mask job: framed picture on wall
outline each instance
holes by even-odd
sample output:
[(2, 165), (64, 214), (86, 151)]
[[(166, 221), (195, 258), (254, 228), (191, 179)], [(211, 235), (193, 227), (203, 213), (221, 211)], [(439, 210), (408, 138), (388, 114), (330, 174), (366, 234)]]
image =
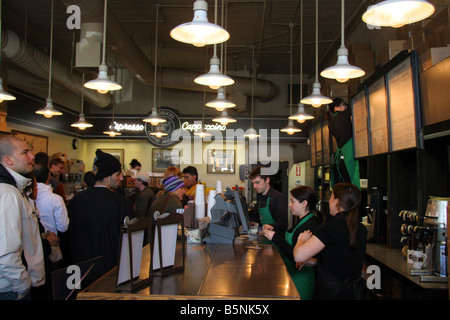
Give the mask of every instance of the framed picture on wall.
[(226, 174), (235, 174), (235, 150), (217, 150), (211, 149), (207, 151), (207, 173)]
[(163, 172), (169, 167), (180, 167), (180, 149), (176, 148), (152, 148), (152, 172)]
[(33, 155), (39, 152), (49, 153), (48, 152), (48, 137), (40, 135), (34, 134), (29, 133), (16, 130), (12, 130), (12, 132), (13, 136), (24, 140), (29, 146), (30, 147), (30, 151)]
[(102, 152), (110, 154), (117, 158), (121, 164), (122, 170), (124, 167), (124, 149), (101, 149)]

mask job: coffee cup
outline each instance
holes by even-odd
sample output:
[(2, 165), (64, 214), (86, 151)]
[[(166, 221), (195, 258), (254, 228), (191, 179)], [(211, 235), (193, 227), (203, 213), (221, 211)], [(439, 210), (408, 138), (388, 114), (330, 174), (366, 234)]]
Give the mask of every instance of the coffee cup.
[(413, 250), (411, 256), (412, 263), (413, 269), (417, 270), (421, 270), (426, 264), (427, 259), (427, 255), (422, 252), (423, 251), (417, 250)]

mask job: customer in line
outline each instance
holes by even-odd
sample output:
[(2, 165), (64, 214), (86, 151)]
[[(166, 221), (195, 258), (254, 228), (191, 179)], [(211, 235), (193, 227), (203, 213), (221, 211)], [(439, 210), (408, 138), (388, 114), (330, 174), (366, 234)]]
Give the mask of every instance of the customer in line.
[(83, 191), (76, 193), (73, 198), (69, 201), (68, 210), (70, 222), (69, 229), (70, 249), (72, 257), (73, 263), (79, 263), (99, 256), (103, 256), (103, 260), (96, 266), (96, 275), (99, 276), (110, 270), (117, 265), (120, 237), (120, 230), (126, 216), (130, 219), (134, 218), (134, 212), (131, 201), (126, 198), (125, 196), (113, 191), (123, 179), (121, 164), (115, 157), (98, 149), (96, 152), (96, 157), (94, 164), (97, 168), (97, 172), (95, 176), (96, 181), (94, 186)]
[(314, 275), (314, 267), (310, 266), (306, 266), (298, 270), (293, 254), (293, 249), (297, 242), (298, 236), (304, 231), (309, 230), (313, 232), (320, 225), (320, 220), (316, 214), (315, 209), (317, 202), (317, 198), (313, 189), (307, 186), (298, 186), (290, 191), (290, 201), (288, 206), (295, 217), (296, 215), (299, 219), (298, 223), (287, 231), (283, 237), (280, 233), (266, 228), (262, 230), (267, 239), (272, 241), (279, 249), (284, 262), (302, 300), (311, 300), (313, 295), (315, 286)]
[(148, 216), (152, 219), (155, 212), (158, 211), (162, 214), (167, 213), (175, 213), (177, 209), (182, 209), (183, 207), (181, 200), (182, 200), (185, 193), (185, 186), (183, 182), (179, 177), (175, 176), (169, 176), (163, 180), (164, 190), (158, 193), (157, 199), (153, 202), (148, 212)]
[[(37, 217), (29, 200), (25, 193), (24, 189), (31, 184), (32, 180), (26, 177), (33, 169), (34, 157), (25, 141), (15, 137), (2, 137), (0, 141), (0, 213), (1, 217), (0, 222), (0, 300), (15, 300), (28, 299), (31, 286), (36, 287), (45, 284), (45, 273), (43, 252)], [(26, 261), (27, 268), (22, 261), (22, 253)]]
[(314, 299), (364, 299), (364, 281), (361, 276), (363, 263), (366, 249), (367, 230), (360, 222), (358, 210), (361, 200), (361, 193), (358, 187), (349, 183), (337, 183), (333, 188), (329, 203), (331, 218), (317, 228), (313, 234), (309, 231), (305, 231), (299, 235), (294, 251), (294, 261), (304, 264), (317, 255), (316, 289), (314, 295)]
[(135, 206), (135, 212), (137, 217), (146, 216), (148, 211), (148, 210), (155, 199), (155, 195), (152, 189), (148, 186), (149, 179), (149, 175), (143, 172), (139, 172), (135, 177), (133, 175), (135, 188), (139, 191), (139, 193), (136, 198), (134, 206)]
[(66, 201), (66, 197), (63, 184), (60, 182), (61, 174), (63, 173), (64, 167), (65, 162), (60, 158), (54, 158), (49, 161), (50, 179), (49, 183), (53, 189), (53, 192), (59, 195)]

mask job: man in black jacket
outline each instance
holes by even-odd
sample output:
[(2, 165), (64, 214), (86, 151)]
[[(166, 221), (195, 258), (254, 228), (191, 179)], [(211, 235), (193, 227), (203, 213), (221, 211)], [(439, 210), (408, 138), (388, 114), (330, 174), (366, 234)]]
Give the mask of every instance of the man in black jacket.
[(124, 196), (111, 190), (116, 188), (123, 179), (120, 162), (115, 157), (100, 150), (96, 150), (97, 157), (94, 163), (98, 170), (95, 177), (96, 181), (94, 187), (78, 193), (69, 201), (68, 210), (70, 222), (69, 229), (70, 248), (73, 263), (79, 263), (99, 256), (103, 256), (102, 261), (96, 266), (95, 273), (99, 277), (117, 265), (120, 239), (120, 229), (125, 217), (134, 218), (134, 211), (131, 202)]

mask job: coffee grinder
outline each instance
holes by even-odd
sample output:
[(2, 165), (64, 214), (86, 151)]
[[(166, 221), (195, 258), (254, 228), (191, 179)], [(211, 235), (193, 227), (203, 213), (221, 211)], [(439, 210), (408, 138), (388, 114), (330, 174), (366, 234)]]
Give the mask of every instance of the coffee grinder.
[(447, 277), (448, 273), (447, 266), (447, 214), (448, 198), (429, 197), (424, 222), (424, 227), (428, 228), (429, 231), (432, 236), (431, 240), (432, 246), (432, 271), (434, 275), (443, 278)]

